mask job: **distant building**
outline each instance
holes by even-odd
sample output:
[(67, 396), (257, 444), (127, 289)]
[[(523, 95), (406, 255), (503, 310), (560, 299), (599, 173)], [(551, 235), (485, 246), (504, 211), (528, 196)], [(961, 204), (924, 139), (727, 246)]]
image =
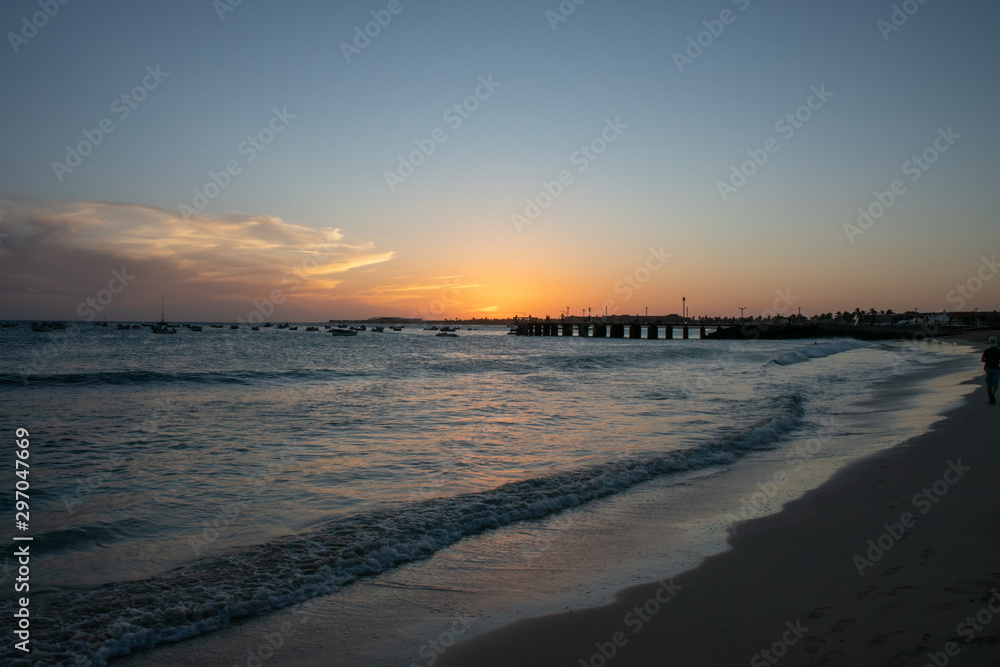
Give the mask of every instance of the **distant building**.
[(971, 326), (996, 326), (1000, 325), (1000, 311), (960, 311), (948, 313), (952, 324), (961, 324)]

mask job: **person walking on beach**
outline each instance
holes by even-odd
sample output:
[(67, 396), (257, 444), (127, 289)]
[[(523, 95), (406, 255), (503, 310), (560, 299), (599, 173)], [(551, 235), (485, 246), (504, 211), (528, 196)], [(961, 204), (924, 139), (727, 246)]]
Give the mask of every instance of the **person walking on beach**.
[(994, 336), (989, 338), (990, 347), (983, 352), (981, 359), (984, 364), (984, 368), (986, 376), (985, 381), (989, 399), (988, 404), (996, 404), (996, 395), (1000, 381), (1000, 348), (998, 348), (998, 338)]

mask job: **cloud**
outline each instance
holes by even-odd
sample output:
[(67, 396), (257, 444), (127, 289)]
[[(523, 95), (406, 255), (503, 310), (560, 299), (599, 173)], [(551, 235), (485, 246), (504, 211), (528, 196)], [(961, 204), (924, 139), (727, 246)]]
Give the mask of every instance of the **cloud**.
[[(277, 291), (301, 306), (349, 293), (339, 289), (353, 269), (384, 263), (394, 258), (393, 251), (377, 251), (371, 243), (350, 243), (338, 228), (317, 229), (291, 223), (276, 217), (235, 214), (223, 217), (198, 216), (186, 221), (175, 212), (137, 204), (80, 201), (68, 202), (32, 202), (0, 198), (0, 246), (0, 295), (5, 303), (34, 312), (40, 304), (59, 308), (63, 318), (82, 300), (106, 287), (113, 270), (124, 271), (136, 277), (114, 303), (120, 319), (126, 319), (124, 310), (142, 308), (134, 319), (146, 319), (150, 303), (157, 304), (164, 293), (173, 304), (186, 304), (206, 318), (212, 314), (227, 319), (246, 312), (248, 303)], [(24, 317), (46, 316), (25, 313)]]

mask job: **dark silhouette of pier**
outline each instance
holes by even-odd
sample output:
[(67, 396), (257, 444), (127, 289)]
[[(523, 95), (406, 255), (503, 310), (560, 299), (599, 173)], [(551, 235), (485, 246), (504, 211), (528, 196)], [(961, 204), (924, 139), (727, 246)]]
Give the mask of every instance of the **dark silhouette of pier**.
[(756, 322), (748, 322), (736, 325), (724, 324), (688, 324), (588, 322), (546, 321), (522, 321), (511, 326), (516, 335), (525, 336), (637, 339), (657, 340), (662, 339), (689, 339), (692, 329), (697, 330), (697, 339), (792, 339), (815, 338), (853, 338), (863, 340), (886, 340), (934, 338), (955, 336), (989, 330), (989, 327), (960, 326), (947, 327), (929, 326), (887, 326), (795, 324), (772, 325)]
[(613, 338), (646, 339), (651, 340), (676, 338), (678, 333), (681, 339), (688, 339), (692, 328), (698, 329), (699, 338), (706, 338), (708, 327), (704, 325), (696, 327), (688, 325), (657, 324), (651, 323), (643, 324), (635, 323), (631, 324), (592, 322), (531, 321), (518, 323), (514, 327), (515, 334), (521, 336), (577, 337), (592, 338)]

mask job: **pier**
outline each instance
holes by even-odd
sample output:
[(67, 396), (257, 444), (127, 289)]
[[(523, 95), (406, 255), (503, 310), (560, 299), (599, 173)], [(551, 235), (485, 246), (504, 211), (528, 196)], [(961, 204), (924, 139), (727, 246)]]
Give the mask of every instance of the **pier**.
[(685, 339), (714, 339), (731, 340), (829, 338), (852, 338), (862, 340), (887, 340), (936, 338), (962, 335), (992, 330), (988, 326), (888, 326), (801, 324), (772, 324), (748, 322), (738, 325), (723, 323), (691, 324), (635, 323), (544, 321), (523, 321), (511, 327), (518, 336), (637, 339), (654, 340)]
[(693, 328), (698, 334), (698, 338), (708, 338), (707, 329), (715, 327), (648, 323), (644, 324), (634, 323), (630, 324), (595, 322), (554, 322), (529, 321), (516, 324), (514, 330), (517, 336), (536, 336), (559, 337), (638, 339), (656, 340), (663, 339), (689, 339)]

